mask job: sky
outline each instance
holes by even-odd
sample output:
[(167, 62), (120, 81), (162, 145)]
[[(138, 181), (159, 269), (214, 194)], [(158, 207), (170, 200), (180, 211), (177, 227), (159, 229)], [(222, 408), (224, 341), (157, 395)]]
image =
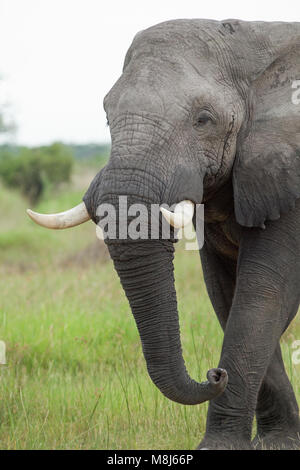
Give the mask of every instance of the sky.
[(147, 0), (0, 0), (0, 106), (9, 104), (8, 111), (14, 118), (18, 130), (12, 138), (15, 143), (34, 146), (59, 141), (70, 143), (109, 142), (110, 138), (102, 105), (103, 98), (121, 74), (124, 57), (135, 34), (141, 30), (163, 21), (179, 18), (206, 18), (220, 20), (231, 18), (247, 20), (280, 21), (300, 21), (300, 0), (288, 0), (273, 2), (269, 0), (252, 0), (247, 2), (240, 0)]

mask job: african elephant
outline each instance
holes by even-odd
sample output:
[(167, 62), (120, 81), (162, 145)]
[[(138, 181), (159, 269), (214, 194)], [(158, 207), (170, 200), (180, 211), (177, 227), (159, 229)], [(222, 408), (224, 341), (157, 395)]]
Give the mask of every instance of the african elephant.
[[(128, 204), (142, 203), (147, 206), (187, 202), (188, 206), (205, 203), (205, 242), (200, 254), (207, 291), (224, 333), (224, 339), (218, 368), (207, 371), (207, 381), (199, 383), (189, 377), (182, 355), (173, 269), (174, 233), (167, 239), (159, 235), (158, 239), (135, 239), (107, 238), (106, 242), (137, 324), (149, 375), (164, 395), (178, 403), (197, 404), (209, 400), (206, 433), (198, 449), (300, 448), (299, 410), (293, 390), (284, 368), (279, 341), (299, 308), (300, 284), (300, 107), (297, 91), (300, 81), (300, 23), (194, 20), (181, 19), (162, 23), (137, 33), (127, 53), (122, 74), (103, 101), (113, 141), (109, 163), (98, 173), (78, 206), (62, 214), (39, 214), (29, 211), (29, 215), (39, 224), (54, 228), (65, 228), (90, 220), (102, 224), (97, 208), (106, 202), (118, 208), (120, 195), (127, 195)], [(165, 212), (164, 216), (176, 227), (185, 224), (185, 209), (181, 212)], [(251, 443), (252, 424), (256, 414), (257, 435)], [(122, 221), (120, 217), (115, 221), (120, 231)]]

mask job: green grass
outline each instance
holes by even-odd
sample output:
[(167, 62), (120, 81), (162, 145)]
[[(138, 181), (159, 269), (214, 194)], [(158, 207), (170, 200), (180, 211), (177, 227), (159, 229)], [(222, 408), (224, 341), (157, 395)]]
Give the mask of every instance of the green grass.
[[(5, 212), (6, 221), (1, 220), (0, 251), (0, 338), (7, 343), (7, 365), (0, 368), (0, 449), (194, 449), (204, 433), (207, 404), (191, 407), (175, 404), (163, 397), (148, 377), (137, 330), (126, 299), (111, 262), (104, 257), (95, 262), (94, 251), (87, 260), (84, 249), (95, 242), (95, 229), (91, 222), (73, 230), (56, 232), (47, 231), (33, 224), (25, 215), (26, 203), (14, 193), (1, 190), (0, 211)], [(185, 252), (179, 244), (176, 252), (175, 269), (184, 355), (189, 373), (196, 379), (204, 380), (207, 369), (217, 365), (222, 345), (222, 333), (207, 295), (203, 281), (199, 256), (196, 252)], [(291, 359), (293, 341), (300, 338), (300, 322), (297, 318), (281, 340), (288, 373), (300, 399), (299, 365), (293, 365)], [(38, 209), (47, 211), (62, 210), (79, 202), (83, 191), (69, 187), (67, 191), (58, 192), (51, 200), (42, 202)], [(77, 258), (76, 251), (84, 252), (84, 258)], [(103, 252), (103, 246), (98, 241), (98, 252)]]
[[(53, 268), (34, 271), (26, 275), (17, 273), (9, 282), (3, 278), (0, 283), (1, 295), (1, 334), (7, 345), (8, 366), (1, 368), (1, 421), (0, 448), (176, 448), (193, 448), (203, 429), (206, 406), (187, 408), (171, 403), (160, 394), (148, 377), (136, 328), (126, 300), (110, 262), (85, 270)], [(221, 336), (213, 314), (202, 324), (201, 318), (195, 315), (197, 296), (191, 285), (192, 296), (182, 313), (185, 356), (191, 372), (197, 378), (201, 360), (202, 378), (208, 368), (216, 364), (221, 343)], [(184, 289), (184, 276), (178, 282), (179, 293)], [(209, 310), (209, 302), (204, 298), (205, 310)], [(205, 343), (208, 336), (214, 338), (211, 344)], [(211, 354), (215, 348), (216, 356)]]

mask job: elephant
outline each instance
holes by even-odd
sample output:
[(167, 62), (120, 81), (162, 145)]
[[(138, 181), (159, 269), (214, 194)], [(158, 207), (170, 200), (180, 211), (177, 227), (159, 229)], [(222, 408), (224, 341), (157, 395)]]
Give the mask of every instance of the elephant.
[[(103, 100), (111, 135), (111, 153), (107, 164), (94, 178), (78, 206), (60, 214), (39, 214), (29, 210), (29, 216), (40, 225), (56, 229), (72, 227), (90, 219), (100, 226), (104, 219), (97, 209), (103, 204), (109, 204), (117, 210), (116, 237), (106, 237), (105, 242), (131, 308), (139, 333), (149, 376), (164, 395), (177, 403), (193, 405), (209, 401), (205, 433), (197, 449), (300, 449), (299, 407), (282, 359), (280, 338), (298, 312), (300, 292), (300, 107), (298, 95), (300, 80), (300, 23), (249, 21), (238, 20), (176, 19), (157, 24), (137, 33), (126, 55), (121, 75)], [(194, 208), (204, 203), (204, 243), (199, 251), (206, 288), (224, 335), (218, 367), (207, 371), (207, 381), (198, 382), (189, 376), (182, 353), (173, 266), (176, 231), (192, 218), (195, 224)], [(132, 239), (119, 236), (124, 223), (121, 213), (120, 196), (126, 196), (129, 205), (143, 203), (149, 212), (153, 204), (165, 209), (158, 211), (159, 233), (157, 238), (143, 237)], [(169, 237), (163, 237), (161, 227), (166, 218), (171, 226)], [(252, 437), (253, 418), (256, 418), (256, 437)], [(167, 210), (163, 204), (176, 209)]]

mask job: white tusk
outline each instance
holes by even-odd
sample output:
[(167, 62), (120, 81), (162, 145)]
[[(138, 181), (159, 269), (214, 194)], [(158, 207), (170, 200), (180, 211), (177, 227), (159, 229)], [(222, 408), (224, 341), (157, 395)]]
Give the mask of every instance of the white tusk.
[(104, 240), (104, 233), (102, 229), (99, 225), (96, 225), (96, 235), (99, 240)]
[(85, 204), (83, 202), (73, 208), (68, 210), (64, 212), (53, 214), (40, 214), (29, 209), (27, 209), (27, 213), (32, 220), (38, 224), (44, 227), (54, 229), (63, 229), (73, 227), (81, 224), (87, 221), (91, 218), (87, 211)]
[(179, 203), (175, 206), (174, 213), (162, 207), (160, 209), (163, 215), (170, 225), (176, 228), (182, 228), (188, 225), (192, 221), (194, 212), (194, 203), (188, 200), (184, 200)]

